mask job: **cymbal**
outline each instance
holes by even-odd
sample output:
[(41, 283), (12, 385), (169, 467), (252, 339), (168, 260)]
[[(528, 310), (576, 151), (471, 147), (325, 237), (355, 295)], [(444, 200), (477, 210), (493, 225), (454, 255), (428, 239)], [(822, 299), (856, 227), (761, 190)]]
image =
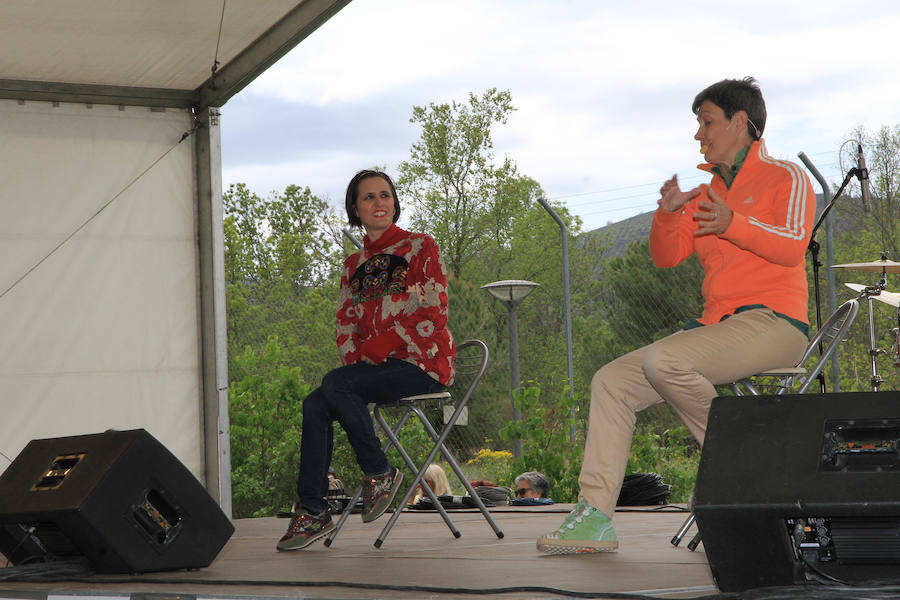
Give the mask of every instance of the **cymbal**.
[(873, 272), (900, 273), (900, 262), (897, 262), (885, 259), (876, 261), (859, 263), (852, 263), (833, 265), (833, 268), (842, 268), (846, 269)]
[[(900, 293), (896, 293), (883, 290), (878, 295), (870, 296), (874, 299), (890, 305), (897, 308), (900, 308)], [(845, 286), (857, 292), (862, 292), (867, 286), (861, 284), (851, 283), (845, 283)]]

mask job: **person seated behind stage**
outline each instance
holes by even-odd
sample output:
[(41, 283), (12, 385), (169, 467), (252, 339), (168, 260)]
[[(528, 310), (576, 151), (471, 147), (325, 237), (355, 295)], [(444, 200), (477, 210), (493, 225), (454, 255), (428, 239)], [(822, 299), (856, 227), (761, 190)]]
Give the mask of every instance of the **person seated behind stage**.
[(515, 489), (515, 499), (509, 503), (514, 506), (531, 506), (538, 505), (553, 504), (552, 500), (549, 496), (549, 481), (541, 472), (534, 471), (522, 473), (514, 479)]
[[(433, 463), (426, 469), (422, 480), (425, 485), (427, 485), (436, 496), (445, 495), (452, 495), (452, 491), (445, 471), (438, 463)], [(420, 483), (418, 490), (411, 503), (417, 502), (427, 496), (422, 488)]]
[(331, 512), (338, 515), (343, 510), (344, 504), (343, 500), (345, 499), (349, 502), (346, 495), (346, 491), (341, 480), (336, 477), (336, 473), (333, 467), (329, 467), (327, 472), (328, 484), (326, 495), (326, 501)]
[(329, 491), (333, 490), (338, 491), (336, 490), (344, 491), (344, 486), (341, 480), (336, 477), (336, 472), (333, 467), (329, 467), (327, 472), (328, 484), (328, 489)]
[(550, 553), (575, 553), (613, 550), (619, 546), (611, 520), (625, 472), (637, 412), (663, 400), (669, 404), (702, 446), (711, 400), (716, 396), (715, 385), (726, 384), (765, 370), (797, 364), (808, 344), (807, 281), (804, 260), (815, 215), (815, 195), (808, 177), (798, 165), (771, 157), (761, 137), (767, 120), (762, 92), (753, 78), (720, 81), (699, 92), (691, 105), (700, 125), (694, 137), (700, 143), (706, 162), (698, 167), (713, 174), (710, 183), (682, 192), (676, 175), (664, 183), (653, 219), (649, 243), (650, 254), (656, 267), (673, 267), (695, 253), (704, 271), (702, 290), (705, 302), (702, 315), (688, 322), (682, 330), (618, 358), (599, 369), (592, 379), (588, 429), (580, 478), (580, 500), (558, 529), (536, 540), (538, 550)]
[(523, 473), (516, 477), (514, 481), (516, 493), (516, 497), (535, 498), (545, 498), (549, 497), (549, 481), (542, 473), (535, 471), (531, 471)]
[(327, 472), (333, 450), (333, 421), (337, 421), (343, 426), (363, 473), (362, 520), (367, 523), (383, 515), (402, 485), (402, 472), (388, 463), (367, 407), (369, 403), (383, 404), (402, 397), (442, 391), (453, 382), (455, 346), (447, 326), (448, 304), (446, 272), (435, 241), (425, 234), (407, 232), (396, 225), (401, 209), (392, 180), (380, 171), (362, 170), (352, 178), (347, 188), (345, 204), (349, 225), (365, 228), (364, 248), (345, 259), (339, 289), (336, 340), (343, 365), (325, 375), (319, 388), (310, 393), (303, 402), (301, 443), (297, 493), (287, 530), (276, 545), (278, 550), (301, 550), (334, 529), (325, 499), (328, 486)]

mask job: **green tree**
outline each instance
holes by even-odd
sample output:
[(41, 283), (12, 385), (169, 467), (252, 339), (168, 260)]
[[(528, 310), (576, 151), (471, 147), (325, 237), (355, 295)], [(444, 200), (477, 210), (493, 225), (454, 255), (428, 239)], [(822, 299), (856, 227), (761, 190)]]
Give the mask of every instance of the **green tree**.
[[(835, 206), (844, 214), (843, 222), (852, 224), (852, 230), (862, 242), (867, 238), (873, 242), (877, 252), (857, 261), (878, 260), (881, 251), (886, 251), (891, 260), (900, 260), (900, 165), (900, 124), (893, 127), (884, 126), (871, 135), (862, 125), (849, 133), (849, 139), (860, 142), (866, 151), (871, 193), (873, 197), (871, 214), (859, 216), (860, 201), (845, 198), (839, 199)], [(857, 153), (856, 144), (845, 144), (841, 156), (841, 162), (847, 169), (856, 165)], [(858, 193), (859, 187), (853, 182), (848, 188)], [(870, 244), (858, 244), (860, 251)], [(848, 212), (852, 218), (847, 218)]]
[[(481, 386), (481, 399), (472, 404), (473, 422), (479, 423), (478, 439), (471, 440), (473, 449), (489, 440), (496, 444), (496, 432), (512, 417), (509, 393), (509, 360), (506, 309), (479, 289), (483, 284), (500, 279), (529, 279), (542, 286), (519, 306), (520, 370), (524, 378), (540, 382), (547, 398), (558, 394), (568, 383), (561, 250), (558, 225), (536, 200), (545, 194), (537, 181), (519, 172), (512, 158), (497, 159), (493, 152), (492, 133), (505, 123), (514, 109), (510, 92), (490, 89), (480, 96), (471, 93), (467, 103), (432, 104), (414, 107), (411, 122), (421, 125), (420, 139), (411, 147), (411, 157), (399, 166), (398, 193), (413, 202), (412, 227), (435, 236), (450, 271), (450, 328), (458, 340), (476, 337), (485, 341), (491, 350), (491, 362)], [(595, 245), (575, 242), (582, 224), (560, 202), (551, 203), (569, 229), (570, 263), (573, 294), (591, 304), (594, 298)], [(573, 301), (573, 312), (594, 313), (595, 306), (577, 307)]]
[(412, 146), (410, 158), (399, 165), (398, 192), (413, 202), (411, 225), (414, 229), (429, 232), (439, 244), (446, 264), (453, 275), (459, 277), (466, 263), (483, 255), (490, 231), (504, 220), (495, 213), (512, 208), (505, 200), (520, 201), (517, 196), (503, 195), (512, 187), (517, 187), (515, 165), (507, 158), (498, 166), (494, 164), (492, 128), (505, 123), (513, 109), (510, 91), (498, 91), (492, 87), (480, 97), (470, 93), (468, 104), (452, 103), (414, 107), (410, 122), (421, 124), (421, 138)]
[(310, 386), (302, 381), (299, 367), (286, 365), (277, 337), (272, 336), (261, 351), (256, 352), (249, 348), (234, 358), (235, 367), (229, 392), (234, 513), (237, 518), (271, 516), (281, 507), (289, 505), (294, 494), (299, 446), (302, 402), (310, 390)]
[[(307, 383), (317, 384), (325, 372), (338, 365), (336, 346), (325, 343), (333, 339), (334, 317), (339, 273), (343, 251), (333, 210), (326, 201), (312, 194), (309, 189), (291, 185), (281, 194), (263, 200), (242, 184), (235, 184), (224, 195), (225, 217), (224, 221), (227, 324), (231, 369), (235, 367), (233, 357), (241, 355), (246, 347), (261, 349), (271, 335), (279, 336), (283, 355), (288, 364), (304, 365), (303, 376)], [(322, 353), (323, 346), (334, 350), (329, 353)]]
[[(838, 199), (828, 217), (835, 227), (834, 250), (835, 264), (873, 261), (879, 259), (884, 251), (890, 260), (900, 260), (900, 149), (900, 124), (892, 127), (884, 126), (872, 135), (860, 126), (848, 133), (848, 139), (853, 141), (842, 146), (841, 162), (845, 170), (856, 165), (857, 141), (863, 145), (869, 169), (871, 194), (873, 198), (871, 213), (866, 214), (861, 209), (858, 184), (852, 182), (846, 195)], [(872, 389), (869, 327), (867, 309), (864, 301), (857, 319), (840, 349), (841, 391), (868, 391)], [(897, 339), (892, 330), (898, 326), (897, 310), (876, 300), (873, 304), (873, 313), (876, 349), (888, 352), (876, 356), (878, 375), (885, 379), (880, 389), (888, 390), (900, 388), (900, 372), (893, 363), (894, 354), (890, 352)], [(834, 269), (837, 286), (835, 292), (838, 303), (857, 295), (843, 286), (846, 282), (875, 286), (881, 277), (881, 273), (842, 269)], [(893, 275), (887, 274), (888, 291), (898, 291)], [(811, 297), (811, 315), (814, 315), (814, 302)]]

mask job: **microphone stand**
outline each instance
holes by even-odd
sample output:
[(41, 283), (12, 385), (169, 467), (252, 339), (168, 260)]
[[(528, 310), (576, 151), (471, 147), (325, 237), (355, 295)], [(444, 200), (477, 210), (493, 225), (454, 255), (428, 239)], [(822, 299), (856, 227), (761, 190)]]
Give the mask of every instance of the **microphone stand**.
[[(814, 279), (814, 289), (816, 312), (816, 318), (817, 332), (821, 327), (822, 318), (820, 302), (819, 269), (823, 264), (819, 261), (820, 245), (816, 239), (816, 234), (838, 198), (839, 198), (850, 181), (854, 177), (859, 177), (863, 174), (857, 167), (853, 167), (848, 172), (839, 188), (831, 200), (825, 207), (820, 215), (813, 228), (808, 247), (812, 259)], [(816, 376), (820, 383), (822, 393), (826, 393), (826, 382), (823, 370)], [(818, 348), (821, 356), (824, 349), (820, 340)]]

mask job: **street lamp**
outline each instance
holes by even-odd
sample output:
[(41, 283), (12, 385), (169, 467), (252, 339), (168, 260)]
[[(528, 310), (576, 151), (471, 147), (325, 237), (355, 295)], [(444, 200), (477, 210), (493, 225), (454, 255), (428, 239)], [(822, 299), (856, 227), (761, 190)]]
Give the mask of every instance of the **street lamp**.
[[(481, 287), (502, 303), (508, 310), (510, 362), (510, 382), (512, 405), (512, 416), (514, 421), (519, 421), (520, 415), (515, 405), (514, 399), (520, 385), (518, 346), (518, 332), (515, 307), (540, 284), (534, 282), (522, 280), (504, 280), (486, 284)], [(516, 458), (521, 457), (521, 440), (513, 440), (513, 453)]]

